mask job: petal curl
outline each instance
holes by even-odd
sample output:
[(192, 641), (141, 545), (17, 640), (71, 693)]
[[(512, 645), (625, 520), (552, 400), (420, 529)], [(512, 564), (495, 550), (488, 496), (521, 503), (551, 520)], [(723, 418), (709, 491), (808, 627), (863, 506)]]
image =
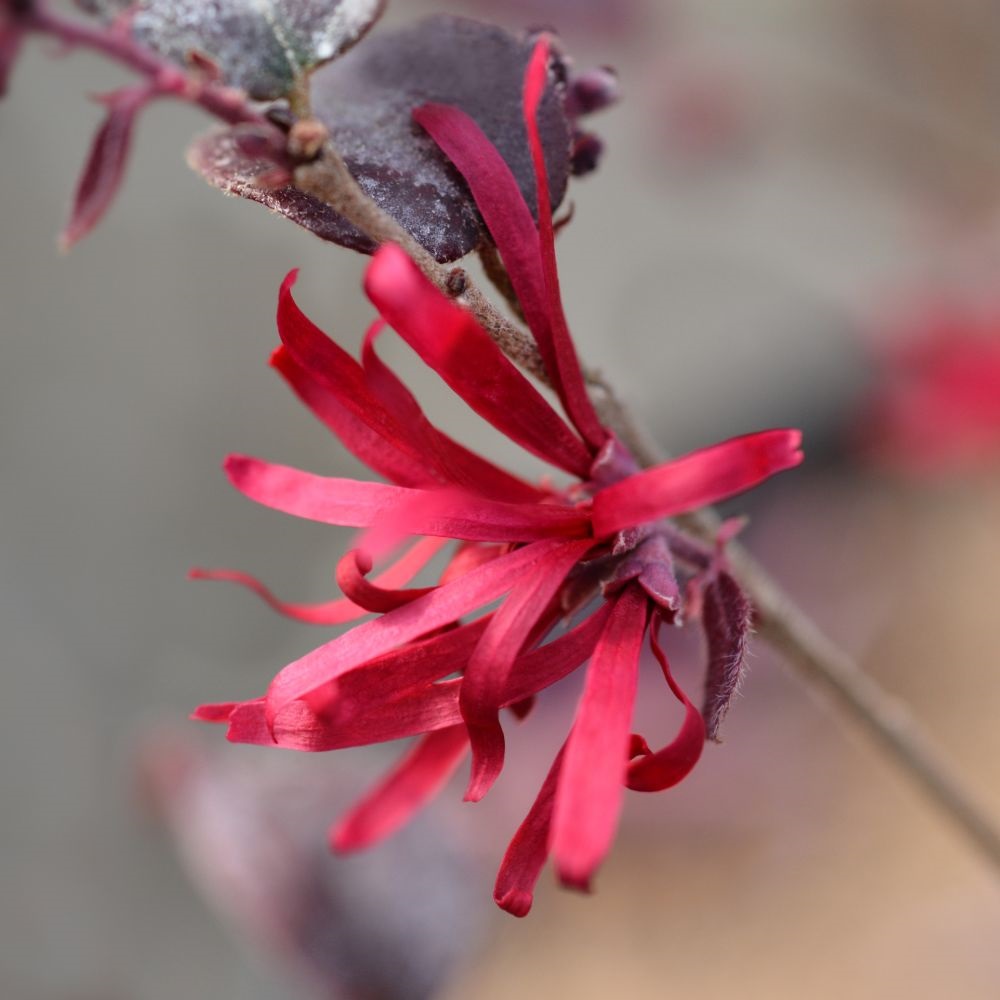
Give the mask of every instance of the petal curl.
[[(188, 572), (191, 579), (234, 583), (249, 589), (277, 612), (295, 620), (314, 625), (331, 626), (354, 621), (366, 616), (372, 609), (345, 598), (319, 603), (307, 604), (288, 602), (280, 599), (258, 579), (248, 574), (228, 569), (215, 569), (193, 568)], [(437, 538), (424, 538), (418, 540), (409, 551), (377, 577), (369, 586), (376, 586), (381, 589), (401, 587), (411, 580), (447, 542)]]
[(658, 615), (651, 630), (651, 645), (672, 693), (685, 706), (685, 718), (677, 735), (671, 743), (657, 752), (651, 752), (643, 739), (638, 738), (629, 755), (636, 758), (628, 764), (626, 786), (634, 791), (651, 792), (662, 791), (677, 784), (687, 776), (700, 759), (706, 739), (706, 727), (701, 714), (672, 677), (668, 661), (660, 643), (658, 634), (660, 619)]
[(508, 591), (522, 575), (533, 572), (538, 563), (563, 542), (544, 541), (531, 544), (500, 557), (392, 613), (362, 624), (285, 667), (272, 681), (268, 691), (268, 718), (274, 719), (282, 707), (368, 662), (428, 633), (457, 621), (461, 616), (485, 605)]

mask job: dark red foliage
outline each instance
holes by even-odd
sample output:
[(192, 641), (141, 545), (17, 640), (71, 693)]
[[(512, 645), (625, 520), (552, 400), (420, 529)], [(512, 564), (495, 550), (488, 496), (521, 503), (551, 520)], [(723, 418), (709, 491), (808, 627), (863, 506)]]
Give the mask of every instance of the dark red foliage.
[(120, 187), (127, 162), (134, 125), (138, 115), (153, 96), (149, 87), (141, 86), (117, 91), (100, 99), (108, 106), (108, 114), (94, 138), (88, 158), (75, 195), (71, 217), (60, 238), (61, 247), (68, 249), (91, 231), (111, 205)]
[[(313, 75), (313, 112), (330, 130), (332, 139), (363, 188), (442, 262), (454, 261), (477, 248), (488, 237), (476, 205), (460, 175), (412, 119), (413, 108), (430, 101), (457, 107), (474, 119), (512, 171), (527, 205), (535, 205), (534, 171), (521, 114), (521, 83), (532, 49), (530, 40), (467, 18), (437, 16), (397, 32), (371, 37), (360, 47)], [(369, 240), (327, 206), (291, 187), (263, 188), (258, 179), (274, 168), (269, 159), (247, 155), (229, 129), (199, 138), (189, 152), (189, 164), (215, 186), (258, 202), (332, 242), (366, 253), (375, 249)], [(562, 201), (570, 174), (571, 127), (563, 105), (562, 86), (552, 79), (547, 87), (538, 117), (554, 208)]]

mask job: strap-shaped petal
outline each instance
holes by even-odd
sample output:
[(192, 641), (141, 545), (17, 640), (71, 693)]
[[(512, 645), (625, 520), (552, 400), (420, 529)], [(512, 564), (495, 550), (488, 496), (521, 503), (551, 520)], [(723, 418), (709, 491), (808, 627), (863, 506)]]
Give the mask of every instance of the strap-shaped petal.
[[(500, 254), (529, 327), (538, 346), (546, 370), (570, 418), (596, 451), (607, 436), (597, 419), (583, 383), (578, 362), (564, 322), (559, 327), (559, 338), (555, 337), (541, 244), (532, 214), (507, 163), (473, 119), (459, 108), (437, 104), (428, 104), (414, 110), (414, 118), (429, 134), (466, 180)], [(529, 136), (535, 143), (539, 141), (534, 115)], [(547, 175), (543, 173), (546, 206), (548, 207)], [(547, 76), (547, 68), (542, 66), (542, 74)]]
[[(346, 553), (338, 564), (336, 576), (338, 585), (349, 600), (371, 612), (387, 613), (433, 591), (433, 587), (402, 589), (382, 586), (366, 578), (372, 569), (372, 560), (369, 554), (359, 549), (353, 549)], [(438, 539), (438, 548), (444, 541)]]
[(500, 350), (469, 312), (448, 300), (423, 275), (400, 248), (388, 244), (379, 250), (366, 272), (366, 292), (385, 320), (445, 382), (477, 413), (526, 450), (581, 479), (587, 475), (591, 461), (590, 450)]
[(441, 791), (456, 771), (468, 753), (468, 739), (464, 725), (457, 725), (425, 735), (378, 784), (334, 826), (329, 837), (334, 851), (345, 852), (367, 848), (390, 836), (406, 823)]
[(535, 573), (518, 583), (497, 611), (468, 662), (461, 691), (461, 709), (468, 728), (473, 756), (470, 779), (465, 797), (467, 801), (480, 801), (499, 775), (503, 765), (505, 747), (499, 714), (510, 674), (523, 645), (571, 570), (586, 554), (591, 545), (590, 541), (570, 542), (552, 552), (544, 562), (540, 562)]
[(431, 462), (438, 468), (445, 482), (496, 499), (512, 502), (528, 502), (545, 499), (546, 492), (509, 473), (456, 442), (439, 430), (428, 420), (415, 397), (398, 377), (388, 368), (375, 351), (375, 341), (386, 325), (380, 321), (371, 326), (364, 339), (362, 358), (365, 379), (372, 392), (399, 423), (406, 426), (412, 437), (420, 441), (426, 462)]
[(558, 272), (552, 211), (544, 149), (538, 126), (538, 111), (548, 83), (550, 54), (548, 40), (544, 35), (537, 43), (526, 71), (524, 95), (524, 118), (535, 169), (541, 261), (548, 298), (552, 341), (566, 406), (576, 427), (595, 451), (599, 450), (608, 439), (608, 432), (601, 424), (588, 394), (563, 309)]
[(628, 755), (636, 758), (628, 765), (626, 781), (627, 787), (633, 790), (647, 792), (662, 791), (677, 784), (687, 776), (699, 760), (705, 744), (706, 728), (701, 714), (673, 678), (667, 658), (659, 641), (660, 616), (657, 615), (651, 630), (651, 645), (672, 693), (685, 706), (685, 718), (674, 740), (656, 753), (650, 751), (644, 740), (633, 737), (637, 751)]
[[(297, 603), (281, 600), (257, 578), (243, 572), (227, 569), (212, 569), (194, 568), (188, 572), (191, 579), (234, 583), (249, 589), (280, 614), (308, 624), (330, 626), (355, 621), (367, 615), (372, 609), (345, 598), (319, 603)], [(398, 588), (409, 582), (448, 542), (438, 538), (422, 538), (417, 541), (409, 551), (372, 581), (369, 585), (384, 589)]]
[(233, 485), (251, 499), (275, 510), (322, 523), (352, 527), (391, 526), (398, 535), (421, 534), (470, 540), (520, 542), (553, 537), (583, 537), (589, 535), (589, 518), (585, 510), (557, 504), (513, 504), (481, 498), (452, 489), (424, 491), (385, 484), (322, 476), (246, 456), (234, 455), (228, 458), (224, 467)]
[(549, 540), (531, 544), (500, 557), (419, 599), (375, 620), (364, 623), (288, 665), (273, 679), (268, 691), (268, 720), (273, 721), (283, 707), (364, 664), (428, 633), (453, 623), (466, 614), (489, 603), (509, 591), (519, 578), (534, 571), (541, 560), (564, 543)]
[[(267, 722), (263, 697), (245, 702), (201, 706), (191, 717), (209, 723), (229, 723), (228, 740), (259, 745), (275, 745), (306, 752), (320, 752), (408, 737), (463, 723), (459, 702), (462, 678), (428, 683), (462, 668), (489, 619), (482, 619), (422, 642), (410, 644), (368, 663), (284, 708), (276, 717), (273, 732)], [(604, 606), (569, 632), (517, 658), (502, 699), (504, 707), (512, 707), (566, 677), (588, 659), (607, 621), (611, 607)]]
[(625, 529), (706, 506), (742, 492), (780, 472), (796, 466), (802, 461), (801, 431), (780, 429), (745, 435), (702, 449), (631, 476), (598, 492), (593, 499), (593, 520), (595, 537), (608, 538)]
[[(361, 366), (311, 321), (299, 308), (292, 294), (298, 271), (292, 270), (280, 288), (277, 316), (278, 331), (291, 363), (279, 369), (290, 381), (301, 372), (292, 386), (309, 407), (339, 436), (345, 445), (375, 470), (386, 474), (383, 467), (386, 463), (405, 469), (410, 485), (421, 485), (436, 478), (421, 451), (420, 442), (412, 438), (407, 427), (395, 420), (367, 388)], [(339, 415), (338, 409), (346, 410), (354, 420), (348, 421)], [(368, 435), (361, 436), (356, 429), (359, 424), (368, 429)], [(281, 364), (285, 357), (278, 353), (274, 360)], [(383, 457), (378, 456), (377, 451), (381, 447), (386, 451)], [(420, 465), (424, 469), (421, 480)]]
[[(283, 344), (272, 354), (271, 365), (281, 374), (298, 397), (322, 423), (326, 425), (350, 452), (368, 467), (391, 482), (401, 486), (429, 488), (443, 484), (432, 465), (423, 460), (414, 446), (402, 440), (402, 435), (387, 436), (382, 428), (373, 427), (369, 419), (362, 419), (353, 408), (346, 406), (328, 386), (318, 380), (296, 362), (287, 348)], [(373, 411), (366, 410), (367, 416), (371, 417)]]
[(566, 748), (565, 743), (557, 755), (530, 810), (509, 844), (499, 869), (494, 889), (494, 899), (498, 906), (517, 917), (523, 917), (528, 914), (533, 903), (534, 889), (549, 853), (549, 839), (554, 801)]
[(638, 665), (648, 614), (648, 600), (638, 588), (629, 586), (617, 597), (607, 625), (597, 644), (588, 669), (585, 685), (567, 744), (554, 807), (551, 849), (560, 879), (566, 885), (587, 890), (592, 875), (610, 848), (617, 826), (623, 798), (627, 755), (630, 744), (630, 723), (637, 685)]

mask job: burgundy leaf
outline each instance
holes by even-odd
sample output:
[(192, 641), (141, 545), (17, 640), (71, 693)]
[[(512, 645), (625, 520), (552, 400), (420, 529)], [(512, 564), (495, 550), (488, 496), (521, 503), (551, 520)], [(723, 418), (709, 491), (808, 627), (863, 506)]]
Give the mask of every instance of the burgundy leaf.
[[(364, 190), (422, 243), (442, 263), (465, 256), (488, 238), (477, 208), (461, 176), (410, 117), (414, 107), (429, 102), (456, 106), (472, 117), (509, 165), (528, 204), (536, 205), (534, 172), (526, 135), (521, 104), (523, 75), (532, 51), (530, 41), (493, 26), (460, 17), (435, 16), (404, 30), (375, 37), (312, 76), (313, 111), (329, 128), (334, 142)], [(222, 130), (198, 138), (188, 153), (189, 164), (216, 187), (258, 202), (332, 242), (369, 254), (374, 248), (370, 241), (326, 205), (290, 187), (264, 189), (259, 179), (274, 168), (270, 160), (246, 154), (238, 145), (233, 130)], [(538, 116), (554, 208), (565, 195), (570, 163), (571, 131), (563, 105), (562, 86), (550, 82)]]
[(753, 611), (751, 602), (735, 580), (727, 572), (720, 572), (704, 589), (702, 619), (708, 646), (708, 664), (702, 714), (705, 720), (707, 738), (718, 743), (720, 729), (745, 673), (748, 643), (752, 625)]
[(95, 136), (86, 164), (75, 194), (71, 218), (60, 237), (62, 249), (68, 249), (91, 231), (107, 211), (117, 193), (124, 175), (134, 126), (137, 116), (153, 95), (148, 87), (136, 87), (121, 90), (100, 99), (109, 107), (107, 117)]

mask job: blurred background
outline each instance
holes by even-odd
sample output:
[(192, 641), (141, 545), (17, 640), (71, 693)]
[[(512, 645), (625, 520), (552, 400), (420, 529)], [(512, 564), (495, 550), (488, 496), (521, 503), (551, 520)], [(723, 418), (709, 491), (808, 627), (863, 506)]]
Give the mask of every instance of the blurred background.
[[(222, 734), (184, 721), (195, 704), (257, 695), (277, 668), (321, 642), (325, 633), (281, 620), (243, 591), (185, 579), (190, 565), (232, 565), (259, 575), (289, 599), (328, 599), (342, 534), (255, 508), (228, 488), (219, 464), (237, 450), (328, 474), (360, 474), (267, 367), (278, 282), (299, 265), (301, 305), (344, 345), (356, 345), (372, 312), (358, 289), (364, 262), (249, 204), (222, 197), (184, 167), (184, 146), (207, 122), (193, 110), (162, 103), (142, 119), (126, 187), (102, 227), (66, 257), (55, 246), (99, 111), (84, 95), (109, 90), (127, 77), (83, 54), (56, 60), (34, 41), (0, 104), (2, 361), (0, 372), (0, 615), (5, 681), (0, 707), (0, 995), (11, 1000), (138, 1000), (436, 996), (457, 1000), (527, 997), (995, 998), (1000, 990), (1000, 891), (987, 866), (905, 782), (759, 645), (722, 747), (710, 747), (693, 778), (665, 795), (629, 798), (622, 833), (590, 899), (557, 891), (546, 873), (533, 915), (519, 922), (493, 911), (493, 870), (537, 787), (548, 708), (527, 722), (492, 802), (463, 807), (456, 786), (402, 838), (361, 859), (331, 860), (322, 848), (326, 826), (393, 755), (382, 749), (308, 758), (226, 745)], [(995, 813), (1000, 813), (1000, 666), (994, 633), (1000, 578), (1000, 366), (995, 359), (1000, 330), (1000, 9), (986, 0), (568, 0), (394, 1), (386, 26), (440, 10), (558, 28), (578, 63), (617, 66), (626, 100), (593, 123), (608, 145), (600, 171), (571, 188), (575, 217), (559, 245), (567, 310), (584, 358), (603, 369), (673, 452), (772, 424), (806, 429), (808, 464), (747, 498), (750, 545), (811, 613), (922, 719)], [(697, 640), (669, 636), (680, 678), (696, 691), (702, 662)], [(429, 407), (444, 420), (461, 418), (461, 407), (435, 395)], [(406, 378), (429, 394), (434, 386), (399, 352)], [(640, 710), (656, 726), (659, 704)]]

